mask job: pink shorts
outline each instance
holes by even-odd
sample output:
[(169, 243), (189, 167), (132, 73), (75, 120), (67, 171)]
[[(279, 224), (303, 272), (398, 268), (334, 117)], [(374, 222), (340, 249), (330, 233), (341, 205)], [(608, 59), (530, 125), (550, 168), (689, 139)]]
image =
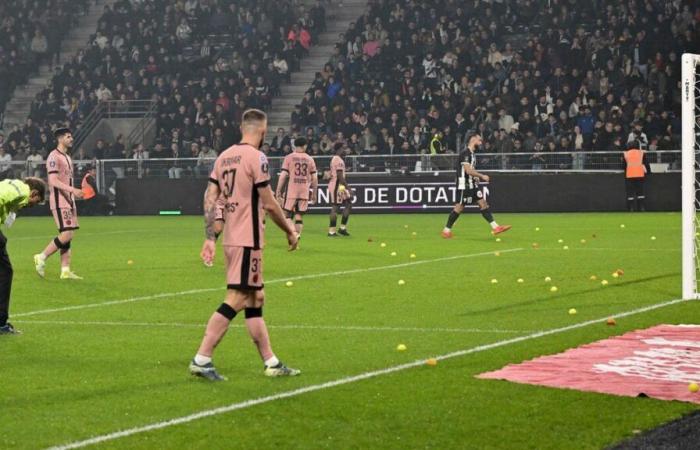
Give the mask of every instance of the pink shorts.
[(308, 211), (308, 205), (309, 203), (308, 199), (294, 198), (285, 198), (284, 203), (282, 206), (283, 210), (293, 213), (304, 213)]
[(225, 246), (224, 249), (226, 261), (227, 285), (227, 289), (244, 290), (258, 290), (263, 289), (264, 285), (263, 278), (263, 272), (262, 249), (255, 250), (249, 247), (241, 247)]
[(77, 213), (76, 209), (68, 208), (62, 208), (58, 209), (53, 209), (52, 212), (53, 216), (59, 232), (79, 229), (79, 225)]

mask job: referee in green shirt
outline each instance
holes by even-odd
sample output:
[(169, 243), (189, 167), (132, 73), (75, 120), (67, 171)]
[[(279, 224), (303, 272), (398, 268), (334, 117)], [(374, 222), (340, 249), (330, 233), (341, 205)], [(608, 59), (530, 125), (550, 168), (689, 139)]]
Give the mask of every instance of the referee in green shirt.
[[(13, 226), (17, 211), (25, 207), (30, 207), (43, 202), (46, 194), (46, 185), (42, 179), (29, 177), (23, 180), (6, 179), (0, 182), (0, 222), (7, 227)], [(10, 297), (13, 275), (13, 269), (7, 251), (7, 239), (0, 230), (0, 335), (7, 334), (16, 334), (19, 332), (8, 322)]]

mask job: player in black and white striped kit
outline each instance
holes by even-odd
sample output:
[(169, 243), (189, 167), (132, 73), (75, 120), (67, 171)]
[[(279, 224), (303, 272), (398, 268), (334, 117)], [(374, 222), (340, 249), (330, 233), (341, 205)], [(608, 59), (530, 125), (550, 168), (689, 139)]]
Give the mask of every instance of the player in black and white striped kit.
[(458, 181), (458, 187), (460, 194), (461, 202), (456, 204), (450, 214), (445, 227), (441, 233), (444, 238), (448, 239), (452, 238), (452, 233), (451, 229), (466, 205), (477, 203), (484, 218), (489, 224), (494, 235), (502, 233), (511, 229), (511, 225), (499, 225), (495, 221), (491, 212), (484, 193), (484, 186), (480, 185), (482, 181), (486, 182), (490, 182), (490, 177), (477, 171), (476, 151), (482, 143), (482, 137), (478, 134), (473, 134), (468, 138), (467, 151), (457, 171)]

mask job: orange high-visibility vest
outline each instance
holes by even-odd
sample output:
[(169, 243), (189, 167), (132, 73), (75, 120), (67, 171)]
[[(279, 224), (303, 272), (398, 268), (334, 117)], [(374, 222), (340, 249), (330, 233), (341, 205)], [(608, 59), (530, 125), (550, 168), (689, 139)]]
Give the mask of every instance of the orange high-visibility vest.
[(81, 191), (82, 189), (84, 195), (83, 199), (88, 200), (96, 196), (96, 193), (94, 189), (91, 185), (87, 180), (88, 176), (91, 176), (87, 173), (82, 180), (81, 185)]
[(624, 157), (627, 163), (626, 174), (626, 178), (643, 178), (645, 175), (645, 169), (643, 163), (643, 152), (638, 149), (632, 149), (624, 152)]

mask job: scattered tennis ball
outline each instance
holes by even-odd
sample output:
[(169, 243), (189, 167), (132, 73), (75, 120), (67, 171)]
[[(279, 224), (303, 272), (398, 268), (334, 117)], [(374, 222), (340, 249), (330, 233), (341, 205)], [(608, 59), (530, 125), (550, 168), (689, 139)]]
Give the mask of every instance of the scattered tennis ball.
[(517, 283), (524, 283), (524, 279), (522, 278), (518, 278), (517, 281)]
[(592, 281), (596, 281), (597, 280), (597, 276), (595, 275), (591, 275), (589, 279)]
[(500, 256), (500, 252), (495, 252), (494, 255), (496, 256)]
[(393, 253), (392, 251), (390, 255), (392, 256), (396, 256), (397, 254), (395, 251)]
[(693, 382), (691, 382), (688, 386), (688, 390), (693, 393), (699, 392), (700, 388), (697, 383)]
[(545, 277), (544, 281), (546, 282), (550, 282), (552, 281), (551, 277), (547, 276), (548, 277)]
[(604, 280), (601, 281), (601, 284), (604, 286), (608, 285), (608, 281), (604, 279)]
[(385, 246), (386, 248), (386, 243), (382, 242), (380, 245), (380, 247), (384, 248)]
[(565, 241), (563, 239), (559, 239), (558, 242), (560, 244), (561, 244)]
[(656, 237), (655, 236), (651, 236), (651, 240), (656, 240)]
[(399, 279), (401, 280), (398, 280), (398, 285), (403, 286), (401, 285), (405, 285), (405, 281), (403, 279)]
[(501, 242), (501, 238), (496, 238), (495, 242), (496, 241), (497, 242)]
[(128, 265), (132, 265), (134, 263), (133, 260), (128, 260), (127, 263)]
[(287, 281), (286, 284), (287, 287), (292, 287), (294, 285), (293, 281)]
[(624, 229), (625, 228), (625, 224), (621, 224), (620, 227), (620, 228)]
[(582, 244), (586, 244), (587, 241), (585, 239), (581, 239), (580, 242)]
[(617, 272), (613, 272), (612, 275), (613, 278), (617, 278), (619, 277), (619, 273)]
[(412, 236), (416, 236), (417, 234), (418, 233), (414, 231), (413, 233), (412, 231)]
[(491, 279), (491, 283), (493, 284), (497, 284), (498, 282), (498, 280), (494, 278), (495, 279)]
[(624, 275), (624, 270), (622, 269), (617, 269), (616, 271), (619, 275), (620, 276)]
[(551, 286), (550, 289), (551, 292), (557, 292), (558, 290), (559, 289), (555, 286)]
[(541, 246), (539, 244), (535, 242), (536, 243), (532, 243), (532, 247), (535, 249), (537, 249)]
[(614, 326), (616, 325), (616, 321), (613, 317), (607, 319), (606, 324), (609, 326)]
[(409, 227), (409, 225), (407, 224), (403, 226), (405, 227), (403, 228), (408, 229)]
[(411, 260), (412, 259), (416, 258), (416, 254), (412, 253), (410, 255)]
[(396, 349), (398, 351), (405, 351), (407, 348), (407, 346), (403, 344), (399, 344)]
[(565, 245), (564, 247), (563, 245), (563, 250), (569, 250), (569, 247)]
[(574, 308), (570, 308), (572, 309), (569, 309), (568, 313), (571, 315), (573, 315), (577, 314), (577, 310)]
[(430, 358), (426, 360), (426, 365), (432, 366), (436, 366), (438, 362), (437, 359), (433, 358)]
[(540, 229), (539, 227), (535, 227), (535, 230), (536, 232), (541, 230)]

